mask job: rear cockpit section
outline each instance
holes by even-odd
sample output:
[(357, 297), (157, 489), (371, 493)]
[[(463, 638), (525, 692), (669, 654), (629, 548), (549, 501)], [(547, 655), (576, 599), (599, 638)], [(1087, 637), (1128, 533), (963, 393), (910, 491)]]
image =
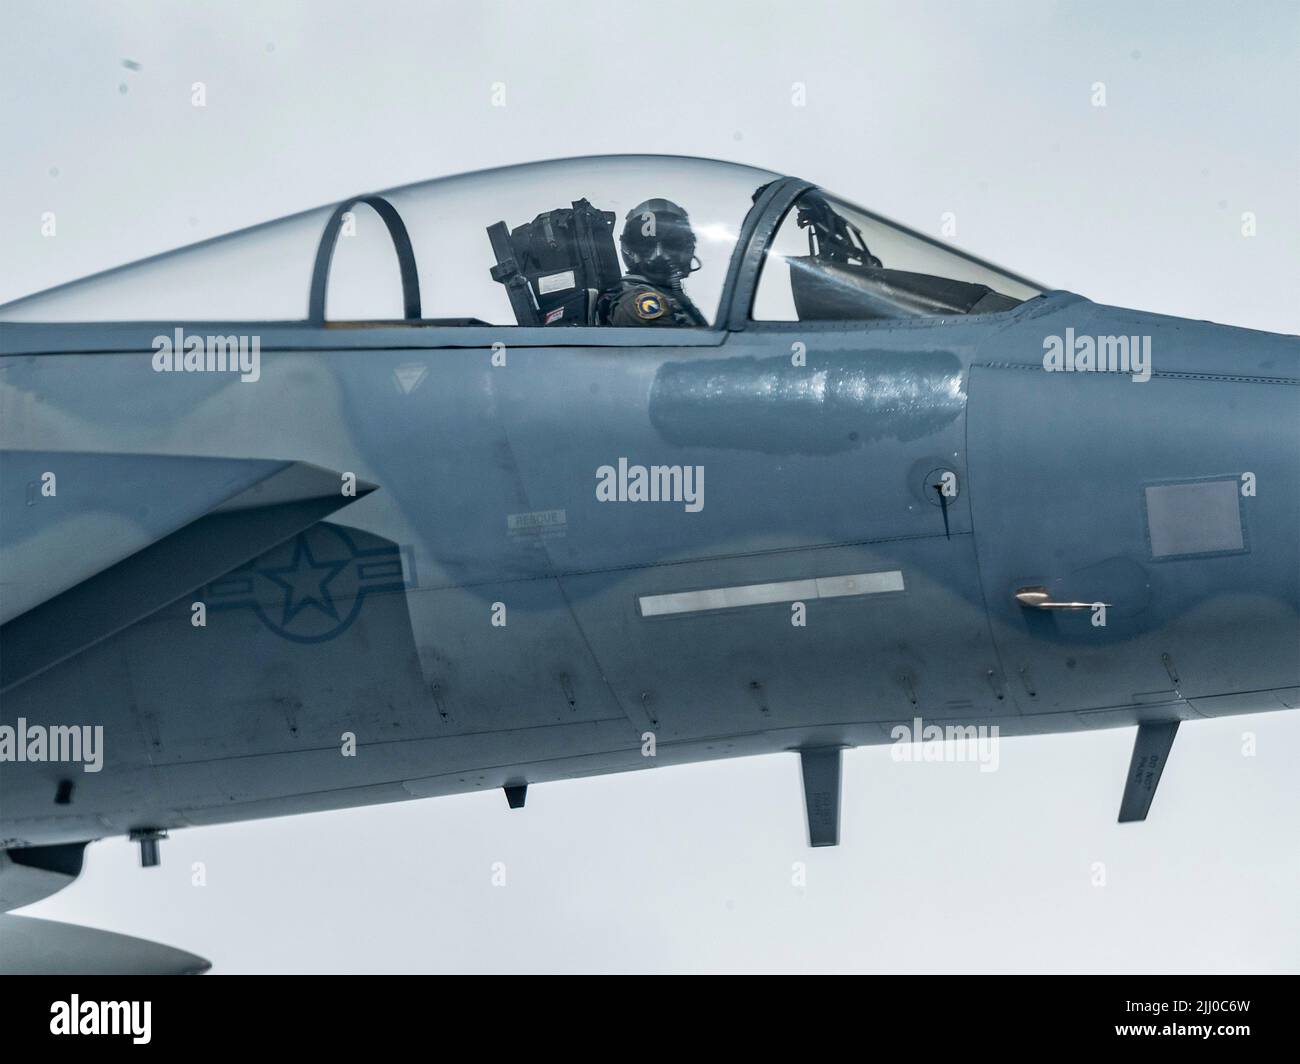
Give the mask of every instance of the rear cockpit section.
[(505, 286), (518, 325), (597, 325), (600, 296), (619, 282), (621, 271), (613, 234), (616, 217), (613, 212), (596, 210), (585, 198), (573, 202), (570, 208), (548, 211), (511, 231), (503, 220), (489, 226), (487, 232), (497, 264), (490, 271), (492, 278)]
[[(430, 325), (563, 325), (620, 324), (597, 312), (600, 296), (615, 293), (628, 277), (647, 274), (669, 297), (691, 307), (690, 324), (711, 324), (716, 316), (741, 228), (758, 190), (777, 178), (771, 173), (725, 162), (662, 156), (615, 156), (539, 162), (424, 182), (308, 212), (187, 247), (0, 305), (0, 322), (242, 321)], [(645, 324), (662, 324), (666, 310), (644, 301)]]
[(768, 172), (722, 162), (677, 157), (619, 156), (531, 164), (425, 183), (385, 194), (407, 226), (417, 259), (424, 316), (435, 318), (472, 318), (494, 325), (582, 326), (611, 323), (598, 306), (601, 296), (613, 292), (625, 277), (657, 266), (659, 261), (629, 260), (629, 226), (635, 240), (676, 250), (680, 218), (689, 219), (691, 251), (662, 270), (667, 279), (675, 269), (682, 294), (700, 309), (700, 325), (714, 322), (744, 220), (754, 205), (754, 192), (777, 177)]

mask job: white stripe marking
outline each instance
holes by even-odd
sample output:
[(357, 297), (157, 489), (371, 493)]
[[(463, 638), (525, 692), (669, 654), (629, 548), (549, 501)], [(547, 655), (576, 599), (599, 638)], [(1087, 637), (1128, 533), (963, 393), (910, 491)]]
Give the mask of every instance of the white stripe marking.
[(706, 589), (638, 597), (642, 617), (718, 610), (757, 605), (863, 595), (905, 590), (901, 571), (894, 570), (780, 582)]

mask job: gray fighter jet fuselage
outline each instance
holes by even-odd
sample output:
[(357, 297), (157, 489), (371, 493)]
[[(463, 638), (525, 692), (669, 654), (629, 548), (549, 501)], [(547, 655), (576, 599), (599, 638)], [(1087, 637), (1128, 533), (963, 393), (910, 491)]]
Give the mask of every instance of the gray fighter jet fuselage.
[[(13, 736), (0, 768), (0, 898), (21, 905), (71, 879), (87, 840), (133, 832), (145, 842), (182, 827), (496, 788), (520, 805), (527, 784), (716, 758), (788, 751), (802, 755), (811, 842), (837, 841), (839, 750), (894, 741), (901, 725), (997, 726), (1002, 737), (1138, 725), (1122, 820), (1143, 818), (1179, 722), (1300, 705), (1300, 340), (1105, 306), (1021, 279), (827, 197), (806, 182), (719, 164), (649, 158), (538, 165), (417, 186), (289, 220), (311, 235), (306, 260), (267, 265), (269, 227), (0, 307), (0, 723)], [(664, 194), (685, 206), (700, 236), (700, 274), (673, 278), (711, 320), (706, 328), (610, 327), (583, 318), (599, 290), (581, 281), (591, 255), (529, 272), (524, 240), (483, 235), (508, 210), (516, 223), (581, 197), (614, 212)], [(333, 319), (349, 242), (373, 234), (399, 263), (401, 320)], [(218, 317), (124, 306), (174, 284), (183, 309), (194, 288), (246, 277), (251, 311)], [(295, 321), (258, 313), (270, 268), (307, 313)], [(745, 193), (714, 221), (691, 198), (726, 200), (728, 182)]]

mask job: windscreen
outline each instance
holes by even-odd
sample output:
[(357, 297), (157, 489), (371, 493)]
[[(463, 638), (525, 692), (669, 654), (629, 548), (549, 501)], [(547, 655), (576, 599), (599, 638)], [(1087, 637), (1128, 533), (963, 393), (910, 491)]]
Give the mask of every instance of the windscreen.
[(758, 321), (864, 320), (985, 313), (1009, 309), (1042, 293), (1041, 286), (927, 237), (885, 220), (819, 190), (811, 190), (799, 198), (782, 221), (765, 257), (751, 316)]

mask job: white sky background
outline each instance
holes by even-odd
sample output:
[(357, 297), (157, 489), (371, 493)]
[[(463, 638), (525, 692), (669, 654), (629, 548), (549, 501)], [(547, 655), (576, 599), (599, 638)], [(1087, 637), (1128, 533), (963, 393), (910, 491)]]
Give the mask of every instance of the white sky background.
[[(1300, 65), (1300, 4), (960, 3), (555, 3), (8, 3), (0, 43), (0, 302), (104, 268), (356, 193), (483, 167), (574, 154), (646, 151), (723, 157), (809, 178), (871, 209), (937, 236), (944, 211), (957, 214), (956, 244), (1024, 275), (1110, 303), (1285, 332), (1300, 332)], [(967, 765), (896, 765), (885, 747), (846, 753), (841, 847), (806, 850), (797, 760), (792, 754), (537, 786), (520, 813), (495, 792), (176, 833), (163, 847), (162, 868), (140, 871), (134, 847), (119, 839), (92, 845), (82, 880), (28, 912), (163, 940), (215, 959), (215, 971), (816, 970), (949, 971), (1300, 970), (1300, 790), (1295, 783), (1300, 713), (1189, 723), (1182, 728), (1147, 824), (1116, 825), (1132, 730), (1005, 741), (996, 774)], [(58, 238), (41, 238), (40, 215), (57, 211)], [(206, 82), (208, 107), (190, 107), (191, 82)], [(791, 886), (791, 862), (807, 862), (808, 886)], [(190, 886), (191, 862), (205, 861), (208, 886)], [(1258, 236), (1241, 236), (1241, 212), (1257, 214)], [(491, 886), (492, 862), (506, 862), (508, 886)], [(1258, 756), (1242, 757), (1242, 732), (1257, 734)], [(492, 83), (505, 82), (507, 107), (491, 107)], [(806, 107), (791, 106), (792, 82), (806, 83)], [(1096, 81), (1106, 83), (1107, 107), (1091, 106)], [(1096, 861), (1106, 863), (1107, 886), (1091, 885)]]

